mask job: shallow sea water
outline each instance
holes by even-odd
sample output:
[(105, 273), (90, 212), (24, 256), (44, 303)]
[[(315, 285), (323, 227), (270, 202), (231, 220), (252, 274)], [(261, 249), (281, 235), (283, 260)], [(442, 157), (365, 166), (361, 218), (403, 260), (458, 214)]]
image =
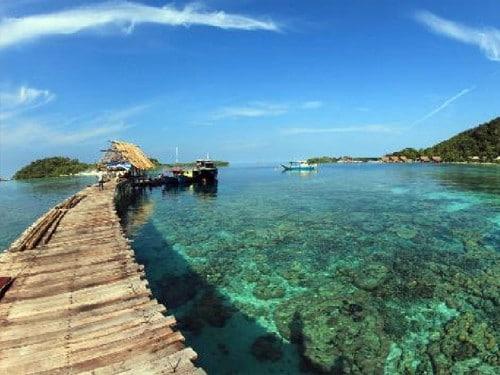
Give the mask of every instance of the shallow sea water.
[(322, 166), (317, 173), (284, 173), (272, 167), (234, 167), (221, 169), (219, 186), (212, 188), (157, 189), (144, 191), (129, 208), (124, 221), (139, 262), (143, 263), (155, 295), (176, 317), (189, 345), (199, 353), (199, 364), (212, 374), (292, 374), (296, 373), (397, 374), (468, 373), (473, 370), (486, 374), (499, 373), (498, 334), (500, 221), (500, 168), (446, 165), (391, 165), (363, 164)]
[(0, 252), (9, 246), (24, 230), (49, 209), (66, 198), (74, 194), (89, 184), (97, 182), (94, 177), (80, 176), (82, 177), (67, 177), (36, 179), (20, 181), (4, 181), (0, 182)]
[[(500, 262), (500, 168), (491, 166), (417, 165), (325, 165), (316, 173), (284, 173), (272, 167), (234, 167), (221, 169), (219, 186), (213, 188), (155, 189), (138, 194), (122, 217), (139, 261), (144, 264), (155, 296), (175, 315), (188, 344), (199, 353), (199, 364), (212, 374), (295, 374), (301, 373), (366, 374), (499, 373), (498, 338)], [(6, 248), (22, 231), (49, 208), (95, 180), (91, 178), (61, 178), (0, 183), (0, 249)]]

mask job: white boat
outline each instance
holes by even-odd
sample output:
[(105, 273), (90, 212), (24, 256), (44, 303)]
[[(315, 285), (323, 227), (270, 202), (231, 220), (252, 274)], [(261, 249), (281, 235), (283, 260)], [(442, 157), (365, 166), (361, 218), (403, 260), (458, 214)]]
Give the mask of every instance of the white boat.
[(311, 164), (306, 161), (290, 161), (287, 166), (283, 164), (281, 165), (285, 171), (307, 171), (314, 170), (316, 169), (318, 165), (316, 164)]

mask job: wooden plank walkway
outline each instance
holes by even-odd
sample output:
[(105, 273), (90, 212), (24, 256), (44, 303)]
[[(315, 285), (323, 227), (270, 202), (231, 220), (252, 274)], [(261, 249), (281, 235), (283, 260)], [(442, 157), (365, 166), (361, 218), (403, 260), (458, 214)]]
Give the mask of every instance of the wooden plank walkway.
[(122, 231), (113, 203), (115, 182), (108, 182), (104, 191), (89, 187), (52, 209), (33, 225), (0, 256), (0, 276), (16, 278), (0, 300), (0, 374), (170, 374), (205, 374), (192, 363), (198, 357), (192, 349), (184, 347), (182, 334), (173, 328), (176, 322), (174, 317), (164, 315), (165, 307), (152, 298), (142, 267), (135, 262), (133, 251)]

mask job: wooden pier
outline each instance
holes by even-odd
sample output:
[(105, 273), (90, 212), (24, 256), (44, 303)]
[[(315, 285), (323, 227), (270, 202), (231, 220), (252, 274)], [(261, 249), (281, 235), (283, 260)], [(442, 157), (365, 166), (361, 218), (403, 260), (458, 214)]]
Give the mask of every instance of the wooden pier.
[(142, 267), (135, 262), (133, 251), (123, 233), (113, 203), (116, 183), (108, 182), (103, 192), (90, 186), (52, 209), (22, 234), (0, 258), (0, 277), (13, 279), (0, 298), (0, 374), (78, 374), (205, 374), (192, 363), (198, 357), (193, 350), (185, 347), (183, 335), (174, 329), (176, 322), (174, 317), (164, 315), (166, 308), (152, 298)]

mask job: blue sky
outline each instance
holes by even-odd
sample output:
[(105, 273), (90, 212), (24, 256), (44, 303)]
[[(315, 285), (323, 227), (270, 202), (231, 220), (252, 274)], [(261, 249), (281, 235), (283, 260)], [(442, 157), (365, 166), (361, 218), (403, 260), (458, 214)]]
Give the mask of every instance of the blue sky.
[(430, 145), (500, 114), (500, 5), (499, 0), (484, 1), (272, 1), (230, 0), (167, 3), (160, 1), (125, 2), (2, 0), (0, 6), (0, 174), (7, 177), (20, 166), (36, 158), (55, 155), (68, 155), (86, 161), (96, 161), (107, 140), (122, 139), (140, 144), (150, 155), (171, 162), (176, 145), (180, 149), (181, 159), (188, 160), (210, 153), (212, 157), (238, 162), (272, 162), (316, 155), (345, 155), (376, 156), (407, 146), (421, 147)]

